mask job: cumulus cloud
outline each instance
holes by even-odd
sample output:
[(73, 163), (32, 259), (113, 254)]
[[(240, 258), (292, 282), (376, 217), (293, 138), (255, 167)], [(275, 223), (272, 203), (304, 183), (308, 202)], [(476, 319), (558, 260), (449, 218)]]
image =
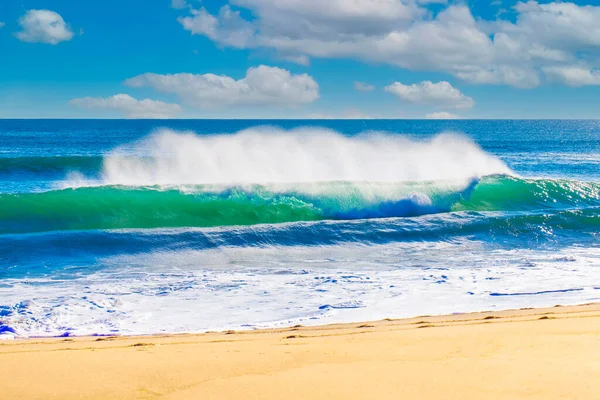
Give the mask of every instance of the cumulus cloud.
[(550, 67), (542, 68), (547, 77), (552, 81), (575, 87), (579, 87), (587, 85), (600, 85), (600, 70), (597, 69), (593, 70), (587, 67), (575, 66), (567, 66), (563, 67)]
[(126, 94), (119, 94), (106, 98), (98, 98), (88, 97), (73, 99), (68, 103), (81, 108), (94, 109), (107, 109), (118, 110), (127, 118), (142, 118), (146, 119), (165, 118), (170, 118), (183, 111), (182, 107), (177, 104), (167, 103), (160, 101), (148, 99), (138, 100)]
[(218, 16), (214, 16), (209, 13), (203, 8), (199, 10), (190, 10), (192, 16), (183, 17), (179, 17), (178, 20), (183, 27), (194, 35), (203, 35), (222, 45), (237, 48), (245, 48), (251, 46), (251, 42), (255, 30), (252, 24), (241, 17), (239, 11), (234, 11), (227, 5), (221, 8)]
[(427, 114), (424, 119), (439, 120), (447, 120), (458, 119), (462, 119), (461, 117), (455, 114), (447, 112), (432, 112), (434, 113)]
[(457, 89), (453, 87), (450, 83), (443, 81), (436, 83), (429, 81), (424, 81), (417, 84), (407, 85), (397, 82), (385, 87), (385, 91), (393, 94), (397, 96), (403, 101), (416, 104), (425, 104), (435, 106), (441, 108), (448, 108), (463, 109), (472, 108), (476, 102), (470, 97), (466, 96)]
[(146, 73), (126, 80), (125, 84), (132, 87), (150, 87), (161, 92), (177, 94), (187, 105), (203, 108), (212, 108), (241, 105), (267, 105), (296, 106), (313, 102), (319, 98), (319, 86), (312, 77), (306, 74), (295, 75), (284, 69), (262, 65), (257, 67), (249, 68), (244, 78), (237, 80), (226, 75), (204, 74), (205, 75), (184, 73), (161, 75), (162, 74)]
[[(528, 42), (530, 46), (536, 45), (543, 49), (553, 51), (559, 54), (559, 59), (569, 55), (560, 51), (569, 51), (586, 46), (600, 46), (600, 26), (596, 23), (600, 17), (600, 6), (580, 6), (574, 3), (560, 2), (541, 4), (535, 1), (530, 1), (526, 3), (520, 2), (514, 7), (518, 14), (517, 24), (504, 23), (500, 25), (502, 31), (514, 39), (526, 39), (522, 36), (532, 35)], [(549, 58), (558, 58), (555, 54)]]
[[(443, 5), (443, 9), (437, 14), (430, 13), (424, 5), (432, 0), (231, 0), (214, 15), (203, 8), (191, 11), (191, 15), (178, 19), (182, 26), (193, 34), (206, 36), (221, 46), (239, 48), (257, 48), (273, 50), (281, 57), (297, 58), (307, 65), (309, 57), (330, 58), (350, 58), (393, 65), (413, 70), (443, 71), (469, 82), (481, 84), (505, 84), (522, 88), (531, 88), (542, 84), (543, 68), (577, 65), (583, 60), (595, 67), (600, 67), (600, 26), (596, 23), (600, 18), (600, 6), (580, 6), (574, 3), (556, 2), (541, 4), (535, 1), (517, 3), (514, 8), (516, 15), (514, 21), (500, 20), (488, 21), (475, 19), (466, 4)], [(252, 18), (247, 19), (239, 12), (243, 9), (248, 11)]]
[(54, 11), (46, 10), (28, 10), (25, 15), (20, 18), (18, 22), (22, 29), (14, 35), (21, 41), (35, 43), (45, 43), (55, 45), (61, 42), (71, 40), (74, 35), (60, 15)]
[(355, 82), (354, 83), (354, 89), (361, 92), (369, 92), (375, 90), (375, 86), (362, 82), (357, 81)]
[[(279, 22), (276, 29), (281, 29), (292, 19), (303, 25), (310, 25), (306, 23), (319, 23), (312, 28), (313, 32), (326, 28), (328, 24), (334, 24), (329, 28), (343, 28), (347, 31), (355, 29), (352, 23), (357, 22), (363, 26), (368, 25), (374, 29), (382, 29), (378, 25), (385, 21), (391, 24), (395, 24), (399, 21), (409, 21), (424, 12), (410, 2), (401, 0), (330, 0), (326, 1), (318, 0), (230, 0), (230, 4), (252, 10), (259, 16), (272, 22), (277, 22), (278, 16), (286, 19)], [(292, 32), (298, 32), (299, 26), (287, 26)]]

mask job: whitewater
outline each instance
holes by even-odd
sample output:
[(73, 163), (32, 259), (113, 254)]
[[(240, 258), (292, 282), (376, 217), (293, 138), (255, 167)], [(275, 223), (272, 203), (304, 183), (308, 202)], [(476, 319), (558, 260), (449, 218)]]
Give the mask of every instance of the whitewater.
[(599, 127), (574, 120), (563, 125), (542, 121), (503, 122), (410, 122), (322, 121), (311, 128), (301, 121), (281, 121), (260, 127), (253, 121), (168, 121), (166, 127), (146, 121), (1, 121), (0, 126), (0, 258), (0, 337), (173, 333), (323, 323), (594, 301), (600, 293), (600, 243)]

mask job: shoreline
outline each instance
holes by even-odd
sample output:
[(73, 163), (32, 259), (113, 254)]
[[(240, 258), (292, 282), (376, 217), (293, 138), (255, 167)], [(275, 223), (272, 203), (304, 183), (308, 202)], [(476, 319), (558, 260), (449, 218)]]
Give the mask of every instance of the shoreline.
[(303, 324), (301, 320), (296, 324), (279, 323), (255, 327), (250, 326), (241, 328), (216, 328), (199, 331), (179, 332), (134, 333), (130, 334), (124, 333), (105, 334), (101, 333), (76, 335), (66, 334), (54, 336), (24, 336), (12, 335), (5, 337), (0, 336), (0, 344), (7, 343), (25, 343), (33, 341), (42, 342), (57, 340), (58, 341), (82, 340), (123, 339), (201, 336), (219, 334), (253, 334), (284, 332), (301, 328), (307, 330), (344, 329), (357, 325), (395, 322), (399, 324), (416, 320), (441, 320), (454, 322), (475, 319), (480, 315), (491, 316), (503, 315), (512, 312), (525, 315), (529, 312), (537, 313), (543, 310), (554, 310), (558, 308), (576, 308), (587, 307), (597, 305), (600, 309), (600, 302), (590, 301), (592, 302), (559, 304), (551, 306), (536, 306), (516, 308), (504, 308), (493, 310), (456, 311), (451, 313), (433, 314), (425, 314), (413, 316), (389, 317), (377, 319), (357, 320), (348, 320), (317, 323), (310, 322)]
[(483, 316), (485, 321), (507, 319), (505, 322), (510, 322), (512, 318), (525, 318), (530, 315), (563, 314), (555, 310), (561, 309), (568, 313), (571, 308), (576, 313), (585, 308), (597, 306), (600, 312), (600, 302), (590, 302), (570, 304), (557, 304), (553, 306), (512, 308), (495, 310), (471, 311), (442, 314), (429, 314), (405, 317), (336, 322), (318, 324), (302, 324), (260, 327), (252, 327), (235, 329), (215, 329), (197, 332), (165, 332), (142, 334), (105, 334), (46, 336), (34, 336), (28, 337), (14, 336), (9, 339), (0, 338), (0, 344), (38, 342), (49, 342), (56, 341), (60, 342), (83, 341), (122, 340), (152, 338), (202, 337), (208, 335), (239, 335), (279, 333), (301, 330), (310, 331), (316, 331), (346, 329), (352, 329), (355, 325), (386, 324), (393, 326), (419, 325), (417, 322), (438, 323), (440, 327), (459, 322), (467, 323), (478, 320)]
[(0, 389), (7, 398), (34, 399), (58, 398), (63, 399), (137, 398), (141, 399), (302, 398), (416, 398), (496, 399), (507, 398), (591, 398), (600, 391), (600, 363), (592, 357), (600, 348), (600, 302), (575, 306), (482, 312), (315, 326), (188, 334), (133, 336), (106, 336), (20, 339), (0, 342)]

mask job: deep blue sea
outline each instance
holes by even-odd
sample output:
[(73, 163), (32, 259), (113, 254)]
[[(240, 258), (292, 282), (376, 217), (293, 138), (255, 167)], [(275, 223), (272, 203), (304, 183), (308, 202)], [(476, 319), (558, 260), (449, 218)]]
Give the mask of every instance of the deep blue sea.
[(167, 333), (324, 323), (587, 302), (600, 300), (600, 121), (533, 120), (529, 121), (310, 120), (0, 120), (0, 338), (51, 336)]

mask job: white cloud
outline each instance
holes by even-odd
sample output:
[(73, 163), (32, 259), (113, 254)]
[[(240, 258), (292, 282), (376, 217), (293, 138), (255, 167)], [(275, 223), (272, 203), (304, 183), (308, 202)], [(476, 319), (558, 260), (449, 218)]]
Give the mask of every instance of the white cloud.
[(187, 7), (187, 3), (186, 0), (171, 0), (171, 7), (175, 9), (183, 9)]
[(125, 84), (132, 87), (151, 87), (161, 92), (177, 94), (184, 102), (190, 105), (202, 108), (213, 108), (240, 105), (268, 105), (295, 106), (313, 102), (319, 98), (319, 87), (312, 77), (306, 74), (295, 75), (284, 69), (262, 65), (254, 68), (249, 68), (244, 78), (237, 80), (228, 76), (209, 74), (195, 74), (183, 73), (163, 75), (150, 73), (146, 73), (126, 80)]
[(203, 8), (199, 10), (191, 10), (192, 16), (182, 17), (178, 17), (178, 22), (187, 30), (193, 34), (203, 35), (222, 45), (237, 48), (243, 48), (251, 46), (251, 40), (254, 34), (254, 26), (240, 17), (239, 11), (234, 11), (227, 5), (220, 9), (218, 16), (214, 16), (209, 13)]
[(281, 57), (282, 59), (283, 60), (295, 63), (301, 65), (306, 66), (310, 65), (310, 58), (304, 55), (285, 55)]
[(4, 22), (0, 22), (0, 28), (4, 27), (5, 25), (5, 23)]
[(375, 90), (375, 86), (362, 82), (357, 81), (355, 82), (354, 83), (354, 89), (358, 91), (365, 92), (369, 92)]
[(600, 6), (582, 6), (572, 3), (555, 2), (546, 4), (540, 4), (534, 1), (530, 1), (526, 3), (520, 1), (514, 8), (519, 14), (516, 24), (502, 24), (502, 30), (513, 37), (522, 39), (522, 36), (532, 35), (528, 43), (535, 43), (550, 49), (563, 50), (571, 50), (585, 45), (600, 46), (600, 26), (596, 23), (600, 17)]
[[(342, 26), (347, 30), (352, 30), (352, 22), (358, 22), (362, 25), (368, 24), (374, 26), (385, 21), (395, 23), (400, 20), (410, 20), (423, 11), (409, 1), (397, 0), (330, 0), (326, 1), (318, 0), (230, 0), (230, 4), (252, 10), (261, 17), (277, 24), (279, 18), (283, 16), (284, 20), (279, 20), (277, 29), (284, 27), (290, 20), (294, 20), (303, 25), (309, 22), (318, 24), (313, 26), (314, 30), (321, 30), (329, 24), (333, 24), (336, 29)], [(301, 27), (287, 26), (287, 28), (295, 31)]]
[(441, 120), (461, 119), (463, 118), (455, 114), (447, 112), (432, 112), (434, 113), (427, 114), (424, 119)]
[(18, 39), (25, 42), (40, 43), (45, 43), (54, 45), (64, 41), (68, 41), (72, 39), (73, 33), (59, 14), (53, 11), (47, 10), (30, 10), (18, 20), (22, 30), (15, 35)]
[[(352, 58), (365, 61), (389, 64), (413, 70), (442, 71), (469, 82), (481, 84), (505, 84), (522, 88), (531, 88), (540, 85), (543, 68), (576, 65), (584, 62), (600, 68), (600, 6), (580, 6), (572, 3), (556, 2), (542, 4), (532, 1), (519, 3), (514, 7), (516, 14), (515, 22), (500, 20), (492, 21), (476, 20), (467, 5), (461, 4), (448, 5), (435, 16), (421, 5), (432, 0), (231, 0), (214, 16), (202, 8), (179, 20), (183, 27), (194, 34), (207, 36), (221, 46), (240, 48), (257, 48), (273, 50), (279, 57), (296, 58), (307, 64), (309, 57), (330, 58)], [(245, 19), (239, 11), (240, 7), (248, 10), (253, 18)]]
[(405, 5), (398, 0), (380, 0), (386, 7), (380, 8), (368, 6), (376, 4), (370, 0), (322, 2), (316, 1), (276, 0), (271, 8), (269, 0), (236, 0), (235, 4), (249, 8), (259, 17), (252, 21), (244, 21), (239, 13), (233, 14), (231, 7), (225, 5), (215, 17), (203, 9), (194, 11), (193, 16), (179, 19), (183, 26), (194, 34), (203, 34), (221, 45), (242, 48), (271, 48), (282, 54), (334, 58), (355, 58), (393, 64), (401, 67), (413, 69), (446, 70), (452, 73), (467, 72), (475, 66), (487, 66), (491, 61), (493, 44), (488, 35), (477, 28), (475, 20), (466, 6), (452, 6), (439, 13), (435, 19), (427, 19), (423, 10), (414, 5)]
[(552, 81), (575, 87), (579, 87), (587, 85), (600, 85), (600, 70), (597, 69), (593, 70), (587, 67), (575, 66), (568, 66), (564, 67), (547, 67), (543, 68), (545, 75)]
[(126, 94), (119, 94), (106, 98), (99, 98), (87, 97), (70, 100), (69, 104), (83, 108), (92, 109), (111, 109), (120, 111), (126, 118), (146, 118), (150, 119), (159, 118), (170, 118), (183, 111), (182, 107), (177, 104), (167, 103), (160, 101), (148, 99), (138, 100)]
[(407, 85), (397, 82), (385, 87), (385, 91), (393, 94), (399, 97), (403, 101), (416, 104), (423, 104), (432, 105), (441, 108), (448, 108), (463, 109), (472, 108), (475, 103), (473, 99), (463, 94), (449, 83), (445, 81), (434, 83), (430, 81), (424, 81), (417, 84)]
[(526, 67), (499, 65), (501, 66), (488, 68), (476, 67), (466, 68), (462, 71), (456, 71), (455, 76), (471, 83), (480, 84), (505, 84), (522, 89), (533, 88), (539, 86), (541, 81), (538, 72), (532, 68)]

